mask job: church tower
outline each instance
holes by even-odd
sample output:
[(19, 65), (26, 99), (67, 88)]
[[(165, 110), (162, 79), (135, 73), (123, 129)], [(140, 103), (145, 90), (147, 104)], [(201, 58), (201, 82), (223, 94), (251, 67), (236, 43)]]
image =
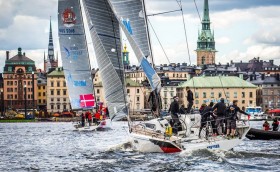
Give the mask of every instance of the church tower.
[(209, 11), (208, 0), (204, 0), (204, 7), (202, 23), (202, 28), (201, 32), (199, 31), (198, 31), (197, 50), (196, 48), (197, 56), (197, 66), (199, 66), (207, 64), (215, 64), (215, 55), (217, 51), (216, 52), (215, 46), (214, 31), (211, 31), (210, 26), (211, 23), (210, 22)]
[(129, 52), (127, 51), (127, 47), (125, 44), (124, 47), (122, 54), (123, 58), (123, 61), (124, 69), (128, 69), (130, 64), (129, 59)]
[(45, 72), (48, 72), (52, 69), (50, 68), (56, 69), (54, 68), (58, 67), (58, 61), (59, 60), (55, 59), (54, 52), (53, 37), (52, 35), (52, 31), (51, 18), (50, 20), (50, 26), (49, 37), (48, 52), (47, 59), (45, 59), (45, 53), (44, 56), (44, 68)]

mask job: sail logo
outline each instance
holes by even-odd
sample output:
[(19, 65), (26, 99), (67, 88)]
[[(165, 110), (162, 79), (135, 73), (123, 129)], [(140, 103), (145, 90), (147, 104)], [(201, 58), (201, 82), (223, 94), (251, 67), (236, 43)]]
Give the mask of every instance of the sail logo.
[(130, 22), (128, 18), (127, 18), (125, 21), (122, 17), (121, 20), (123, 24), (126, 28), (127, 30), (130, 34), (131, 36), (133, 33), (132, 29), (130, 23)]
[(62, 20), (65, 27), (73, 27), (76, 23), (76, 16), (74, 12), (69, 8), (67, 8), (67, 10), (66, 8), (62, 14)]
[(71, 59), (75, 61), (77, 60), (79, 56), (83, 54), (84, 53), (80, 50), (78, 50), (78, 47), (70, 47), (70, 50), (67, 48), (63, 46), (64, 50), (66, 54), (66, 59), (70, 60)]
[(83, 87), (86, 86), (86, 81), (84, 80), (79, 80), (77, 81), (73, 81), (74, 85), (75, 86), (79, 87)]

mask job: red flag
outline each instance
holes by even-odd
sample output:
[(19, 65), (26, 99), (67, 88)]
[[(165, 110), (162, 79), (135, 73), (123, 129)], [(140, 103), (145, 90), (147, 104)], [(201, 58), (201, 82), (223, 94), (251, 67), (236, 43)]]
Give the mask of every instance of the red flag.
[(80, 105), (82, 108), (87, 107), (93, 107), (95, 104), (94, 98), (93, 94), (82, 94), (84, 95), (80, 95)]

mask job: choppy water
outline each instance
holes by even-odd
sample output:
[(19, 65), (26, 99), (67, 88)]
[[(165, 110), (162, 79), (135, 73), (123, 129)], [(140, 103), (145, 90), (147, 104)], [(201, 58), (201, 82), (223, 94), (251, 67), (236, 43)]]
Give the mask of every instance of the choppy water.
[[(79, 132), (73, 131), (72, 123), (18, 123), (0, 124), (0, 171), (99, 171), (104, 171), (108, 172), (113, 171), (156, 171), (160, 172), (167, 171), (261, 171), (280, 171), (280, 141), (252, 141), (247, 139), (239, 146), (232, 151), (224, 152), (211, 152), (207, 150), (196, 151), (185, 154), (140, 153), (131, 151), (127, 145), (129, 138), (126, 130), (128, 125), (124, 122), (112, 123), (113, 130), (98, 132)], [(262, 122), (251, 122), (251, 126), (257, 126), (262, 124)]]

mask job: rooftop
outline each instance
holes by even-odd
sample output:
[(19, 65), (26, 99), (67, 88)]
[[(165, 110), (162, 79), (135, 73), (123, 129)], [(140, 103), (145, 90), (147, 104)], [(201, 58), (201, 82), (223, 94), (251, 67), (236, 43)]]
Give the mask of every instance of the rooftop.
[(194, 77), (178, 86), (179, 88), (189, 87), (194, 88), (192, 87), (201, 88), (256, 88), (258, 87), (238, 77), (232, 76), (216, 76), (212, 77), (208, 76), (203, 76), (201, 77)]
[(48, 76), (64, 76), (64, 74), (63, 67), (57, 67), (56, 69), (47, 75)]

